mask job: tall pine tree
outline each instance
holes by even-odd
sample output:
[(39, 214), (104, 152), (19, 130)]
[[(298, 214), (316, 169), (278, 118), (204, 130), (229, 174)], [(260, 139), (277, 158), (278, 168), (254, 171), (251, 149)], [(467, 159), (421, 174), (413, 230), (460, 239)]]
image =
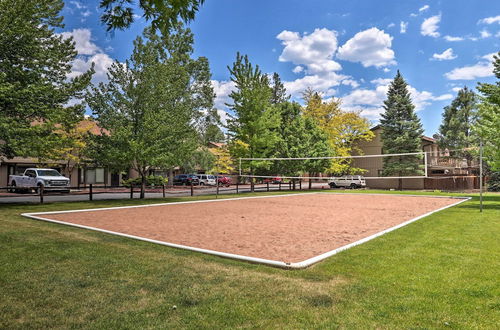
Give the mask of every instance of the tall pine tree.
[[(421, 137), (423, 133), (422, 125), (414, 110), (407, 84), (398, 70), (397, 74), (391, 83), (387, 94), (387, 98), (384, 102), (384, 106), (385, 111), (382, 115), (381, 123), (382, 131), (383, 153), (385, 154), (421, 152)], [(399, 176), (422, 175), (423, 166), (421, 162), (422, 157), (419, 155), (409, 155), (411, 156), (384, 157), (383, 166), (383, 176)], [(399, 179), (398, 189), (402, 191), (403, 185), (403, 179)]]
[(442, 148), (446, 148), (450, 150), (450, 155), (454, 157), (465, 157), (469, 163), (473, 156), (467, 149), (476, 144), (477, 139), (475, 134), (473, 134), (472, 128), (476, 120), (476, 96), (474, 92), (466, 87), (465, 87), (458, 92), (457, 96), (450, 105), (444, 108), (443, 119), (442, 123), (439, 128), (439, 143)]

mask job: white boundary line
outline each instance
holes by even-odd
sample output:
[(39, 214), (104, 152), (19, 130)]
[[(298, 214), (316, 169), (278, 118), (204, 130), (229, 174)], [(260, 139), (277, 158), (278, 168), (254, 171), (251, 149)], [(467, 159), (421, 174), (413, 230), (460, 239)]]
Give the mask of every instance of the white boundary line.
[[(259, 196), (232, 198), (213, 200), (206, 200), (179, 202), (166, 203), (104, 208), (45, 212), (25, 213), (20, 215), (29, 218), (54, 223), (116, 235), (171, 247), (233, 259), (288, 269), (300, 269), (308, 267), (327, 258), (352, 247), (361, 244), (392, 231), (407, 225), (420, 219), (432, 214), (457, 205), (471, 199), (471, 197), (462, 197), (444, 196), (422, 195), (386, 194), (369, 193), (365, 194), (350, 193), (322, 192), (315, 192), (311, 193), (305, 193), (289, 194), (266, 196)], [(210, 202), (217, 202), (247, 199), (268, 198), (306, 195), (308, 194), (371, 195), (421, 197), (455, 198), (460, 200), (454, 203), (419, 216), (397, 225), (384, 230), (362, 239), (300, 262), (292, 263), (228, 253), (166, 242), (118, 232), (111, 231), (94, 227), (82, 225), (41, 217), (39, 215), (98, 211), (131, 208), (160, 206), (167, 205), (186, 204)]]

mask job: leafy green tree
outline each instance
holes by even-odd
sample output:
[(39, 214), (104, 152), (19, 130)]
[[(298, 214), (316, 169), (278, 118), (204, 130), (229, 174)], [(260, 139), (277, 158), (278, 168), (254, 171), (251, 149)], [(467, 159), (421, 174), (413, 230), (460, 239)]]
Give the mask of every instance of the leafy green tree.
[(199, 126), (199, 132), (202, 145), (209, 147), (211, 142), (221, 143), (225, 141), (225, 136), (221, 128), (221, 120), (218, 114), (216, 109), (211, 109), (201, 118)]
[(133, 0), (101, 0), (100, 7), (105, 10), (100, 20), (106, 25), (108, 31), (112, 31), (116, 29), (122, 30), (130, 27), (134, 20), (136, 3), (142, 11), (143, 17), (151, 23), (153, 30), (159, 29), (164, 33), (168, 33), (168, 31), (176, 26), (180, 22), (188, 23), (194, 19), (197, 12), (203, 4), (205, 0), (140, 0), (137, 2)]
[(134, 42), (134, 50), (131, 58), (124, 63), (114, 62), (109, 71), (109, 82), (93, 88), (88, 97), (88, 103), (105, 134), (98, 136), (95, 157), (103, 163), (119, 169), (131, 168), (138, 172), (142, 179), (141, 198), (144, 197), (145, 179), (150, 169), (157, 167), (165, 169), (184, 165), (199, 147), (199, 137), (196, 131), (196, 125), (202, 114), (213, 107), (214, 94), (210, 82), (209, 62), (203, 57), (191, 59), (193, 38), (191, 31), (178, 26), (169, 34), (157, 35), (150, 29), (145, 29), (144, 38), (138, 37)]
[[(381, 123), (382, 131), (383, 153), (387, 154), (400, 153), (411, 153), (421, 151), (421, 137), (423, 133), (423, 129), (420, 120), (416, 114), (407, 88), (407, 84), (398, 70), (397, 74), (391, 83), (387, 94), (387, 98), (384, 102), (384, 106), (385, 111), (382, 115)], [(419, 175), (423, 175), (423, 166), (421, 163), (422, 156), (418, 155), (405, 155), (407, 156), (389, 157), (384, 157), (383, 166), (383, 176), (398, 176)], [(399, 179), (398, 189), (402, 191), (402, 178)]]
[[(255, 157), (264, 158), (272, 156), (274, 152), (274, 148), (279, 139), (277, 129), (280, 124), (280, 117), (276, 107), (271, 104), (272, 90), (270, 87), (268, 76), (262, 73), (259, 66), (253, 66), (250, 62), (247, 55), (243, 56), (238, 53), (232, 67), (228, 67), (231, 75), (231, 79), (235, 84), (236, 89), (229, 95), (233, 99), (233, 104), (227, 104), (235, 112), (235, 118), (228, 120), (228, 132), (231, 138), (231, 154), (236, 158), (244, 157), (257, 158)], [(252, 161), (248, 163), (248, 169), (252, 175), (257, 170), (264, 170), (269, 169), (270, 163), (266, 161)]]
[(495, 84), (480, 83), (478, 89), (481, 94), (480, 102), (478, 112), (478, 119), (474, 129), (481, 138), (483, 142), (484, 146), (485, 157), (488, 163), (491, 167), (493, 171), (500, 171), (500, 51), (494, 57), (493, 63), (494, 69), (493, 71), (498, 80)]
[(450, 156), (455, 157), (465, 157), (469, 164), (474, 156), (470, 148), (477, 145), (477, 137), (473, 132), (472, 128), (476, 120), (476, 108), (477, 98), (475, 92), (465, 87), (458, 92), (457, 96), (450, 105), (444, 108), (443, 119), (442, 123), (439, 128), (440, 134), (438, 140), (441, 148), (446, 148), (450, 150)]
[[(311, 89), (307, 89), (303, 95), (306, 104), (303, 110), (305, 116), (314, 119), (314, 122), (323, 130), (327, 137), (332, 156), (348, 157), (354, 153), (361, 154), (363, 151), (356, 146), (359, 141), (369, 141), (373, 139), (374, 135), (370, 128), (370, 124), (368, 120), (362, 117), (359, 112), (343, 111), (341, 108), (341, 100), (333, 98), (328, 101), (324, 101), (319, 93)], [(352, 159), (346, 158), (330, 160), (329, 172), (338, 175), (359, 173), (362, 169), (357, 168), (353, 166)]]
[[(280, 126), (278, 131), (280, 138), (275, 148), (276, 150), (274, 157), (281, 158), (323, 157), (327, 157), (331, 155), (327, 136), (316, 123), (313, 119), (302, 114), (302, 108), (297, 102), (285, 102), (277, 105), (281, 115)], [(288, 160), (276, 161), (272, 169), (273, 173), (289, 176), (299, 176), (308, 173), (309, 175), (322, 172), (330, 166), (330, 161), (327, 159), (323, 160)]]
[(290, 99), (290, 95), (288, 95), (279, 75), (279, 74), (275, 72), (272, 77), (271, 86), (272, 92), (271, 103), (274, 104), (278, 104), (286, 102)]
[(84, 90), (89, 86), (93, 68), (76, 78), (68, 79), (68, 75), (71, 71), (71, 64), (77, 55), (72, 38), (65, 39), (60, 35), (54, 33), (54, 29), (63, 27), (63, 17), (58, 15), (63, 7), (63, 0), (1, 0), (0, 5), (0, 140), (0, 157), (27, 156), (43, 158), (56, 146), (61, 145), (61, 141), (68, 137), (64, 132), (73, 130), (76, 124), (83, 118), (84, 108), (81, 101)]

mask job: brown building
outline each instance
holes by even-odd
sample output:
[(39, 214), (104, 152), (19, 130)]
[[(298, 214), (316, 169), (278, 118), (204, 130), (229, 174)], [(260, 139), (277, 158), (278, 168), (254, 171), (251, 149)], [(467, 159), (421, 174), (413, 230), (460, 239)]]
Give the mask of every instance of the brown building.
[[(86, 161), (78, 167), (66, 160), (52, 160), (43, 164), (38, 160), (34, 158), (15, 157), (10, 159), (0, 157), (0, 188), (9, 184), (8, 179), (9, 175), (22, 175), (27, 168), (38, 167), (45, 167), (57, 170), (62, 174), (71, 179), (71, 186), (74, 187), (92, 183), (92, 184), (113, 185), (119, 185), (122, 179), (120, 174), (108, 170), (107, 168), (94, 166), (91, 160)], [(100, 134), (100, 130), (95, 121), (87, 119), (79, 122), (78, 127), (87, 129), (92, 134)]]
[[(446, 150), (440, 150), (436, 140), (422, 135), (421, 140), (421, 151), (426, 152), (427, 162), (427, 166), (426, 170), (427, 178), (423, 176), (420, 178), (407, 178), (403, 179), (403, 189), (440, 189), (444, 190), (475, 189), (479, 187), (479, 180), (477, 176), (478, 170), (478, 165), (476, 161), (469, 162), (465, 159), (449, 157), (449, 152)], [(367, 178), (367, 186), (371, 188), (389, 189), (398, 187), (398, 179), (381, 178), (379, 179), (373, 177), (380, 177), (383, 169), (383, 157), (377, 157), (369, 158), (354, 158), (354, 166), (367, 170), (363, 175)], [(382, 127), (376, 126), (372, 128), (375, 138), (369, 142), (363, 141), (358, 145), (365, 155), (378, 155), (383, 154), (383, 144), (381, 138)], [(422, 166), (426, 162), (422, 159)]]

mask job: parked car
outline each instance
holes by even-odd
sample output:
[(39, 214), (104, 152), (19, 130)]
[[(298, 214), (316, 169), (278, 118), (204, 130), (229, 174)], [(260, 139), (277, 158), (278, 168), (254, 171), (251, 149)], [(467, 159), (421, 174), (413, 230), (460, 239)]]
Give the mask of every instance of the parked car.
[(328, 183), (331, 188), (341, 187), (354, 189), (359, 188), (366, 187), (366, 182), (364, 177), (363, 176), (355, 175), (348, 175), (350, 176), (333, 177), (328, 180)]
[(175, 176), (173, 182), (174, 185), (191, 185), (191, 182), (193, 185), (197, 185), (200, 183), (199, 179), (196, 175), (192, 174), (181, 174)]
[(280, 177), (274, 177), (272, 178), (265, 178), (263, 181), (263, 183), (271, 183), (276, 184), (283, 183), (283, 179)]
[(37, 168), (27, 168), (23, 175), (9, 175), (10, 190), (13, 192), (32, 190), (38, 191), (42, 186), (44, 190), (67, 192), (70, 190), (70, 179), (63, 176), (57, 171), (53, 169)]
[(199, 179), (199, 184), (202, 185), (211, 185), (215, 186), (216, 184), (216, 178), (214, 175), (206, 174), (196, 174), (196, 175)]
[(224, 186), (229, 187), (231, 185), (232, 181), (230, 177), (218, 175), (217, 178), (218, 183), (220, 186)]

